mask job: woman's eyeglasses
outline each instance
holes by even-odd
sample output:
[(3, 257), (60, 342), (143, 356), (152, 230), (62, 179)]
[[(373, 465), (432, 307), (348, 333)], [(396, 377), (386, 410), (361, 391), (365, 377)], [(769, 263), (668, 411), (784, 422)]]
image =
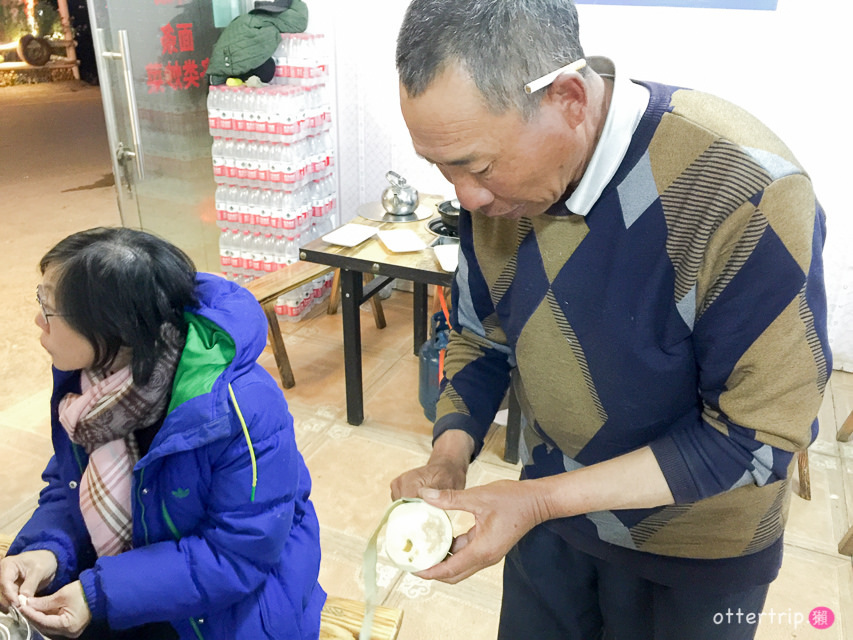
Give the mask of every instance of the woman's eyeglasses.
[(41, 285), (37, 285), (36, 299), (39, 305), (41, 313), (46, 325), (50, 327), (49, 318), (54, 316), (61, 317), (66, 314), (62, 314), (48, 311), (43, 301), (43, 293)]

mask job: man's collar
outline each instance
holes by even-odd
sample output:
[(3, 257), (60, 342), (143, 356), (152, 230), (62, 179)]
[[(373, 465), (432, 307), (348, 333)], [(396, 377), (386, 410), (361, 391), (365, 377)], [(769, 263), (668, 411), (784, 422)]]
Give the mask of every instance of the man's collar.
[(569, 198), (564, 202), (568, 212), (584, 216), (589, 212), (615, 174), (623, 159), (642, 116), (648, 105), (650, 97), (649, 91), (645, 87), (631, 82), (629, 78), (615, 74), (615, 64), (608, 57), (587, 57), (587, 62), (594, 71), (604, 76), (613, 78), (613, 90), (610, 104), (603, 129), (595, 150), (580, 182)]

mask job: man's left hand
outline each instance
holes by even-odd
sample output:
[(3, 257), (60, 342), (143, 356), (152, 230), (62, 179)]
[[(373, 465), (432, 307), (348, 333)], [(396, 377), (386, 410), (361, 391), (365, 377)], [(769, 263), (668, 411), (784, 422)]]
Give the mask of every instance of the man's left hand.
[(20, 605), (20, 611), (42, 633), (49, 636), (57, 635), (74, 638), (79, 637), (90, 623), (92, 618), (84, 594), (81, 583), (77, 580), (63, 587), (52, 595), (41, 597), (30, 597), (25, 604)]
[(472, 575), (478, 571), (499, 562), (523, 535), (546, 519), (544, 504), (529, 481), (514, 481), (504, 480), (463, 490), (447, 490), (421, 489), (419, 495), (428, 503), (446, 510), (460, 510), (472, 513), (476, 522), (470, 530), (456, 537), (451, 548), (451, 556), (437, 565), (416, 575), (424, 579), (434, 579), (454, 584)]

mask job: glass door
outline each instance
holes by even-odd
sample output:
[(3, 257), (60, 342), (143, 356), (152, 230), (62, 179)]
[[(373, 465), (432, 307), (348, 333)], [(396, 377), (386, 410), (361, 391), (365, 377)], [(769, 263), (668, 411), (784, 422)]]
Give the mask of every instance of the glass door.
[(92, 28), (121, 218), (124, 225), (146, 230), (166, 238), (188, 252), (200, 270), (218, 270), (218, 233), (214, 203), (214, 186), (206, 106), (207, 89), (206, 72), (209, 56), (221, 30), (215, 27), (213, 4), (208, 0), (88, 0)]

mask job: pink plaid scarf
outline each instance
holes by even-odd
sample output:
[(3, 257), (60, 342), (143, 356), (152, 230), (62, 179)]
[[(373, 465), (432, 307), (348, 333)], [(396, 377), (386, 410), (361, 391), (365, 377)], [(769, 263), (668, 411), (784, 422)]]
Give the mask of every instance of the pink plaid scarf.
[(81, 394), (68, 393), (59, 403), (59, 419), (72, 441), (84, 447), (89, 455), (89, 461), (80, 483), (80, 508), (94, 547), (99, 556), (120, 554), (132, 546), (131, 486), (133, 469), (139, 458), (139, 451), (133, 431), (153, 425), (162, 418), (169, 400), (172, 382), (180, 353), (177, 341), (177, 330), (168, 331), (166, 353), (156, 365), (150, 381), (142, 387), (134, 385), (129, 365), (113, 373), (103, 373), (87, 370), (81, 371)]

